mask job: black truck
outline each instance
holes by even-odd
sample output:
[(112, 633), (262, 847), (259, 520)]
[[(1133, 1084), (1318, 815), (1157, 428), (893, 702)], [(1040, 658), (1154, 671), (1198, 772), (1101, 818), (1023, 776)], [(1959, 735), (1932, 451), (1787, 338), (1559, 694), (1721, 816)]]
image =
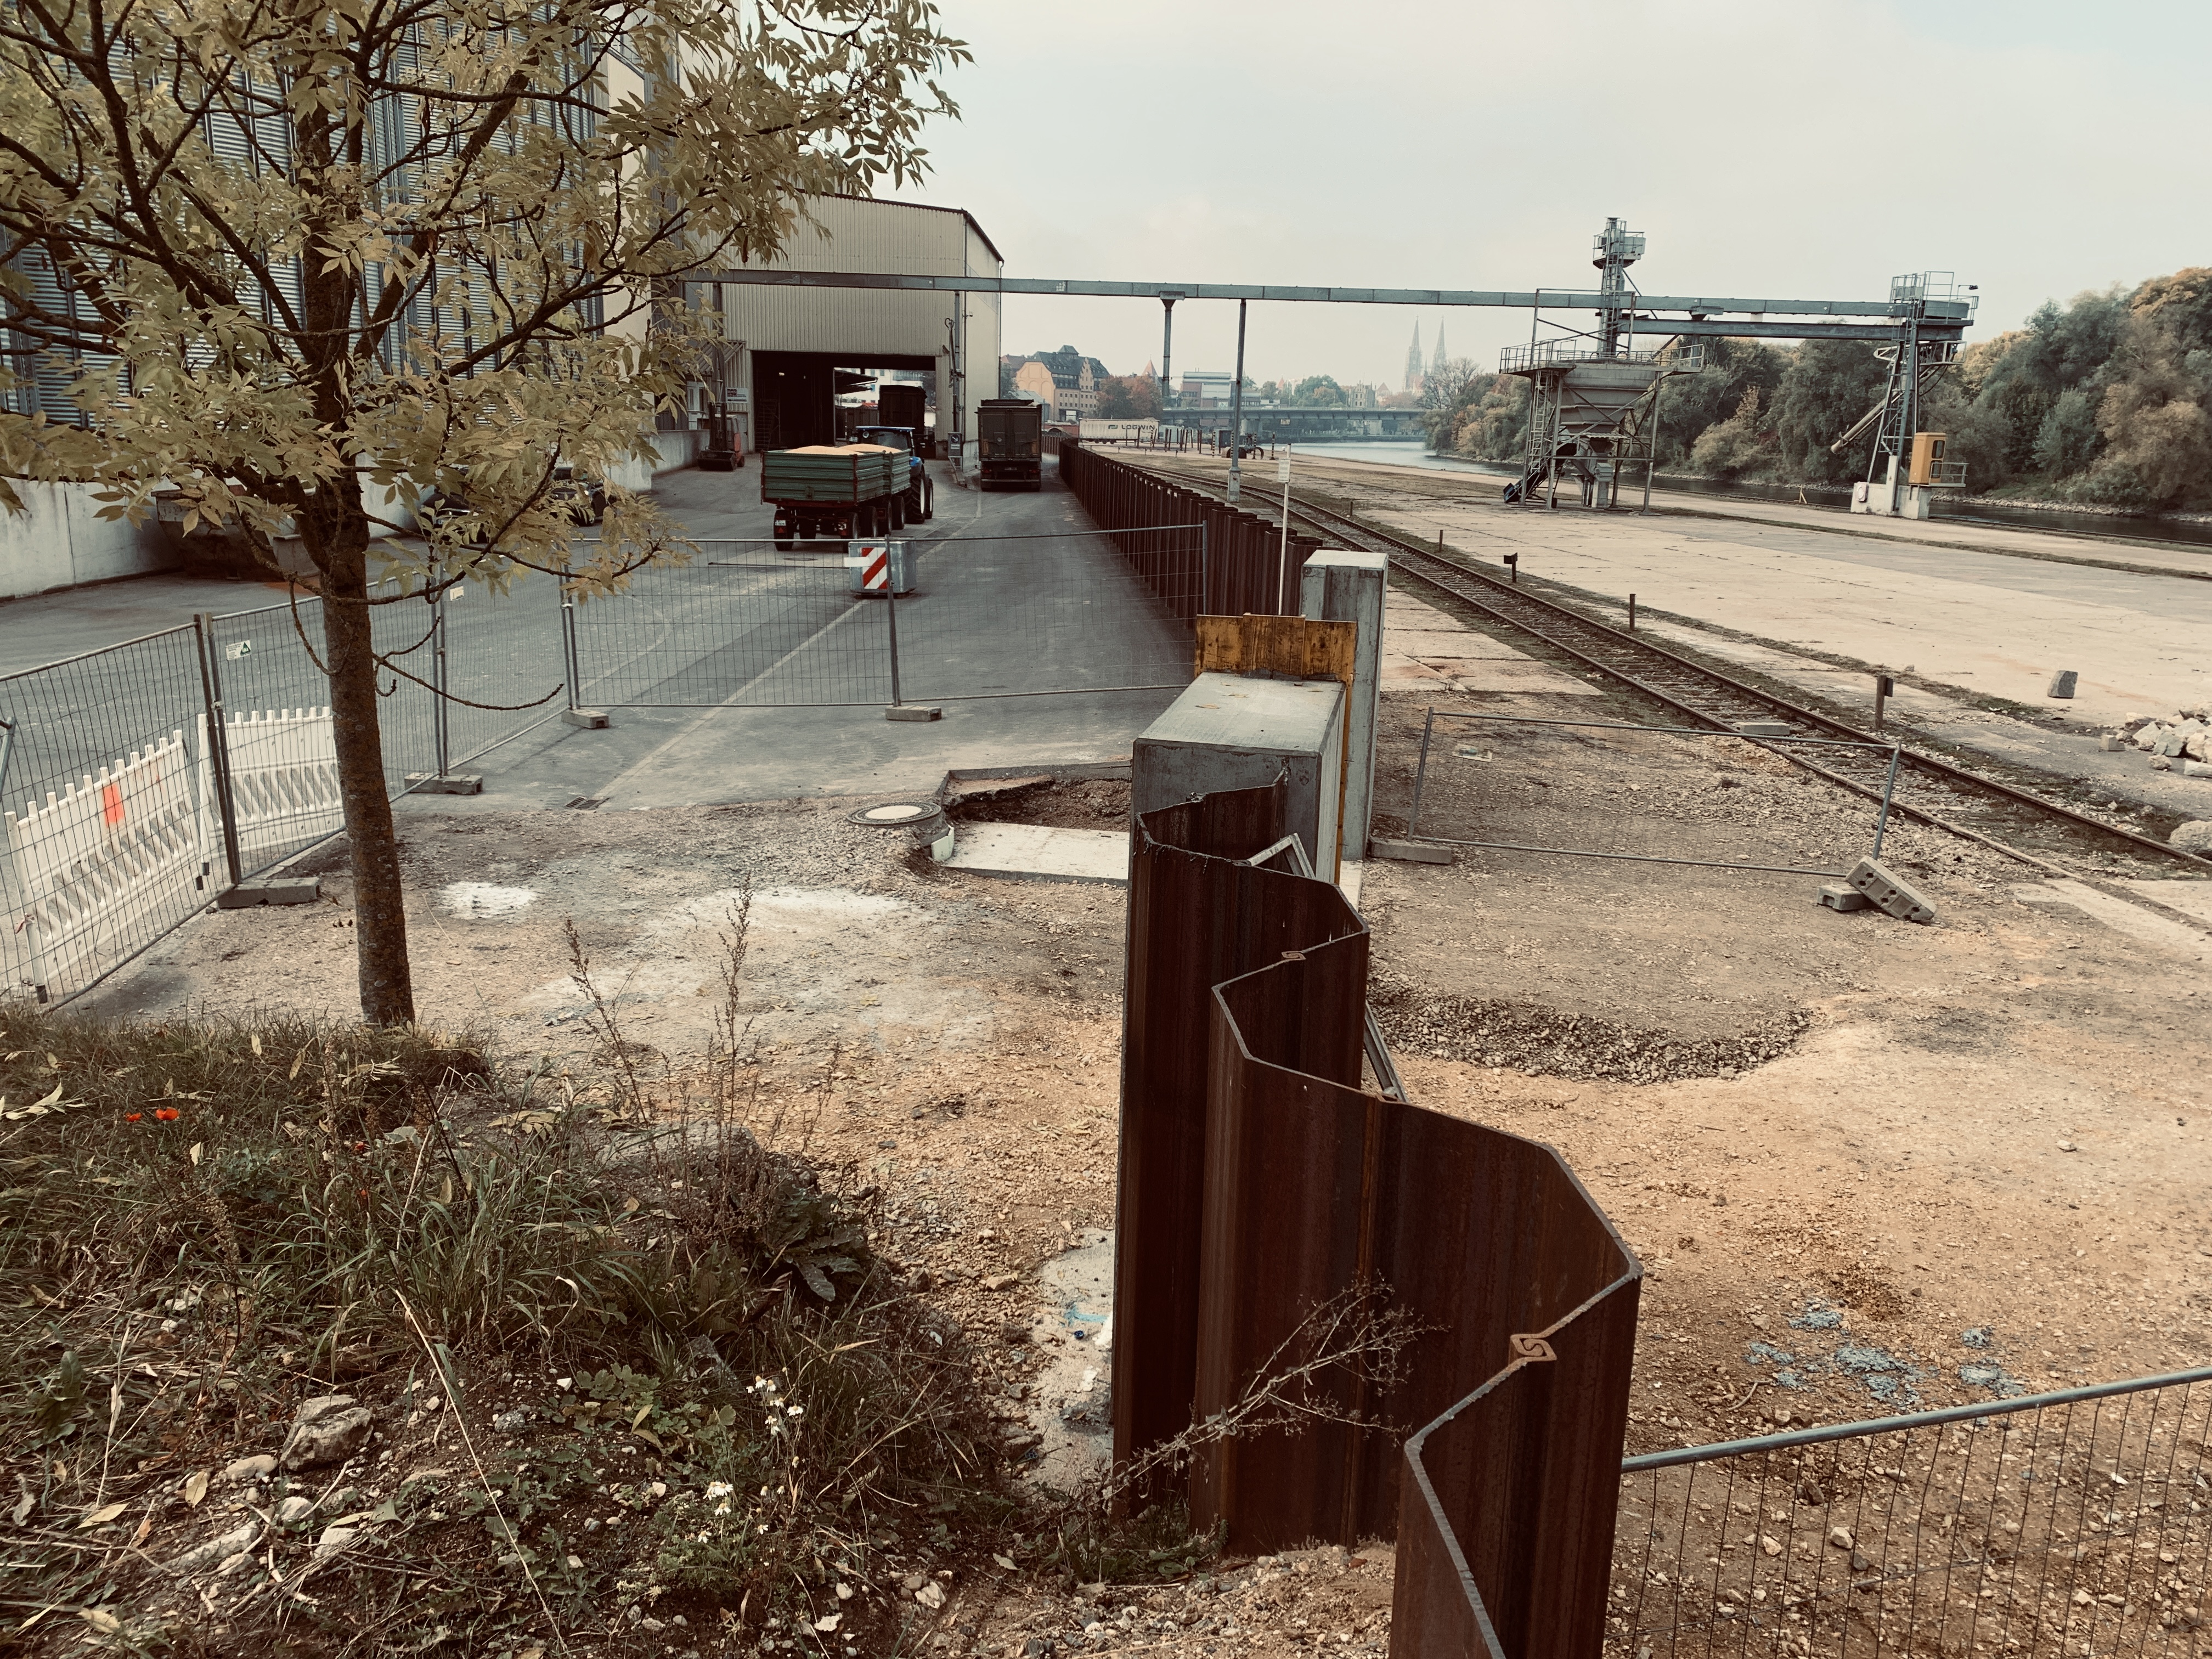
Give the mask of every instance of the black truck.
[(1041, 488), (1042, 410), (1040, 405), (1025, 399), (998, 398), (981, 401), (977, 417), (981, 486), (986, 489), (1003, 485), (1035, 491)]

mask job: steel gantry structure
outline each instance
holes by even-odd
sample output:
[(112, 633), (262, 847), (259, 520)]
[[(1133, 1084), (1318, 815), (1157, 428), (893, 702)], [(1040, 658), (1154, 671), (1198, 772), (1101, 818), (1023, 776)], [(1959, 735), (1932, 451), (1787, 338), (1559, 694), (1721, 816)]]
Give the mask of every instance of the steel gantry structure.
[[(1598, 288), (1486, 290), (829, 271), (743, 266), (690, 274), (685, 282), (809, 288), (1157, 300), (1169, 327), (1176, 302), (1209, 300), (1528, 310), (1532, 313), (1530, 344), (1509, 349), (1499, 370), (1531, 380), (1531, 446), (1557, 434), (1543, 459), (1555, 502), (1559, 459), (1585, 480), (1585, 499), (1607, 498), (1620, 462), (1650, 448), (1659, 385), (1669, 374), (1690, 370), (1695, 343), (1709, 338), (1862, 341), (1881, 347), (1894, 364), (1892, 393), (1868, 422), (1881, 427), (1876, 459), (1909, 454), (1916, 428), (1918, 382), (1926, 369), (1953, 359), (1978, 303), (1971, 289), (1917, 276), (1896, 279), (1887, 299), (1755, 298), (1638, 293), (1626, 270), (1643, 252), (1644, 240), (1614, 218), (1595, 240)], [(1594, 326), (1537, 339), (1546, 313), (1590, 313)], [(1624, 383), (1607, 391), (1596, 385), (1608, 376)], [(1535, 418), (1547, 410), (1559, 413), (1549, 426)], [(1521, 493), (1533, 499), (1526, 467)]]

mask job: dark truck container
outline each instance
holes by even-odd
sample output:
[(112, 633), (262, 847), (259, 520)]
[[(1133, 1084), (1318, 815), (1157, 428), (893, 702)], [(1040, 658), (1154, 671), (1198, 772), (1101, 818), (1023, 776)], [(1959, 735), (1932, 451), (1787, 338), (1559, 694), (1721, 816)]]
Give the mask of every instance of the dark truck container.
[(925, 414), (926, 397), (921, 386), (905, 383), (882, 383), (878, 386), (878, 426), (906, 428), (913, 434), (912, 449), (917, 456), (929, 458), (931, 449)]
[(1039, 404), (1023, 399), (985, 399), (979, 404), (977, 422), (981, 488), (1006, 485), (1035, 490), (1041, 488), (1042, 410)]
[(779, 549), (789, 551), (796, 539), (868, 538), (902, 529), (911, 458), (900, 447), (859, 443), (765, 452), (763, 456), (762, 498), (776, 507), (773, 533)]

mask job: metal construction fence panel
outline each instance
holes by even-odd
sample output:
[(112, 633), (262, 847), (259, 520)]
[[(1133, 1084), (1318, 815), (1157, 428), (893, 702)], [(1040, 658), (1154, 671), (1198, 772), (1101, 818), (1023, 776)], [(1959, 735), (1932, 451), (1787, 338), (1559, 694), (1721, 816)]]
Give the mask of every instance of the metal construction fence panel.
[[(341, 827), (320, 599), (309, 598), (218, 616), (0, 680), (0, 811), (5, 811), (9, 856), (0, 873), (0, 985), (51, 1001), (81, 993), (205, 906), (233, 878), (257, 874), (310, 847)], [(541, 577), (498, 595), (470, 583), (434, 603), (386, 588), (372, 614), (372, 637), (391, 666), (380, 675), (380, 726), (387, 789), (395, 796), (556, 716), (563, 706), (558, 584)]]
[[(772, 543), (704, 542), (690, 563), (640, 571), (623, 592), (575, 601), (571, 623), (578, 700), (595, 707), (825, 707), (1180, 688), (1193, 678), (1193, 642), (1189, 625), (1202, 558), (1202, 526), (1192, 522), (1109, 533), (1086, 532), (1032, 536), (878, 539), (780, 553)], [(903, 578), (867, 589), (855, 567), (882, 549)]]
[(1301, 602), (1301, 574), (1307, 557), (1322, 544), (1293, 532), (1285, 537), (1279, 524), (1225, 507), (1212, 497), (1078, 443), (1062, 442), (1059, 465), (1062, 481), (1100, 526), (1109, 531), (1158, 525), (1203, 524), (1204, 563), (1191, 603), (1206, 615), (1297, 614)]
[(45, 804), (5, 816), (14, 893), (10, 952), (30, 983), (40, 988), (82, 981), (109, 958), (141, 949), (199, 902), (205, 873), (201, 801), (182, 731), (45, 799)]
[[(1280, 787), (1213, 794), (1139, 819), (1132, 876), (1115, 1304), (1115, 1460), (1139, 1458), (1197, 1424), (1231, 1420), (1275, 1370), (1328, 1352), (1304, 1353), (1316, 1314), (1372, 1294), (1406, 1324), (1401, 1363), (1378, 1373), (1339, 1362), (1322, 1370), (1294, 1424), (1198, 1443), (1185, 1492), (1194, 1525), (1220, 1524), (1237, 1551), (1391, 1534), (1401, 1540), (1392, 1646), (1401, 1655), (1587, 1656), (1601, 1642), (1641, 1268), (1556, 1153), (1540, 1145), (1360, 1088), (1369, 937), (1335, 885), (1278, 867), (1284, 796)], [(1146, 1495), (1176, 1495), (1164, 1473)]]
[(828, 544), (828, 550), (781, 555), (771, 541), (704, 541), (689, 564), (641, 569), (621, 592), (574, 600), (576, 699), (592, 707), (667, 707), (879, 706), (892, 702), (888, 628), (880, 605), (868, 606), (854, 592), (844, 542)]
[[(1406, 833), (1412, 838), (1475, 848), (1841, 878), (1863, 858), (1879, 859), (1896, 798), (1899, 747), (1840, 739), (1429, 709), (1423, 727)], [(1874, 803), (1832, 788), (1808, 790), (1803, 801), (1744, 811), (1742, 793), (1729, 793), (1730, 775), (1763, 769), (1790, 774), (1791, 753), (1828, 765), (1847, 759), (1881, 791)], [(1593, 816), (1578, 805), (1595, 788), (1650, 791), (1632, 811)]]
[(1190, 623), (1202, 558), (1202, 527), (1194, 523), (1168, 524), (1117, 532), (946, 539), (908, 545), (918, 553), (915, 592), (871, 602), (895, 606), (901, 685), (906, 697), (936, 702), (1079, 691), (1180, 689), (1194, 678), (1194, 639)]
[(2212, 1643), (2204, 1607), (2212, 1561), (2212, 1368), (1631, 1459), (1623, 1465), (1606, 1651), (1622, 1659), (1708, 1659), (1709, 1656), (1871, 1659), (1881, 1654), (2102, 1659), (2109, 1655), (2202, 1654)]

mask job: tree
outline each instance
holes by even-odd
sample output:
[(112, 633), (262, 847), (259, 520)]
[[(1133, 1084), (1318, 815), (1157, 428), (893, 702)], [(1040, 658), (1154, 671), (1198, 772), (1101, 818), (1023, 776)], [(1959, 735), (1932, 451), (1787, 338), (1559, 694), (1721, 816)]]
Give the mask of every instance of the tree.
[(1127, 420), (1157, 419), (1161, 413), (1161, 402), (1158, 381), (1151, 375), (1111, 376), (1099, 385), (1097, 414), (1101, 418)]
[(1772, 459), (1773, 434), (1761, 428), (1761, 392), (1756, 383), (1746, 386), (1736, 409), (1728, 420), (1710, 426), (1697, 437), (1689, 459), (1698, 471), (1723, 477), (1732, 477)]
[[(289, 522), (314, 562), (356, 892), (361, 1006), (376, 1024), (413, 1018), (398, 865), (376, 713), (379, 659), (370, 639), (371, 607), (445, 586), (567, 567), (578, 491), (645, 453), (651, 411), (683, 387), (708, 330), (682, 286), (686, 275), (776, 253), (805, 216), (804, 198), (920, 177), (923, 119), (954, 110), (933, 77), (969, 55), (922, 0), (178, 0), (167, 6), (3, 0), (0, 26), (0, 322), (21, 343), (9, 370), (69, 376), (82, 424), (0, 413), (0, 474), (94, 484), (107, 514), (142, 518), (164, 483), (200, 514), (233, 517), (259, 544)], [(644, 562), (681, 556), (679, 531), (643, 500), (611, 488), (604, 538), (574, 574), (586, 590), (615, 588)], [(402, 540), (433, 489), (467, 505)], [(21, 507), (1, 475), (0, 503)]]
[(1326, 375), (1312, 375), (1300, 380), (1291, 392), (1286, 401), (1295, 405), (1314, 407), (1345, 407), (1351, 402), (1342, 386), (1332, 377)]
[(1830, 453), (1829, 446), (1883, 396), (1887, 369), (1870, 344), (1861, 342), (1812, 340), (1802, 344), (1791, 355), (1769, 406), (1776, 448), (1776, 466), (1782, 477), (1798, 482), (1839, 482), (1863, 475), (1874, 439), (1869, 433), (1863, 447), (1839, 456)]
[(1656, 464), (1662, 469), (1691, 464), (1694, 446), (1706, 431), (1733, 418), (1747, 391), (1757, 390), (1762, 407), (1770, 407), (1787, 362), (1785, 355), (1757, 341), (1717, 337), (1704, 341), (1703, 366), (1698, 374), (1668, 376), (1662, 390)]
[(1421, 406), (1429, 412), (1425, 417), (1432, 448), (1443, 447), (1450, 442), (1452, 417), (1477, 380), (1478, 369), (1473, 360), (1466, 358), (1443, 360), (1440, 356), (1425, 375), (1421, 393)]

